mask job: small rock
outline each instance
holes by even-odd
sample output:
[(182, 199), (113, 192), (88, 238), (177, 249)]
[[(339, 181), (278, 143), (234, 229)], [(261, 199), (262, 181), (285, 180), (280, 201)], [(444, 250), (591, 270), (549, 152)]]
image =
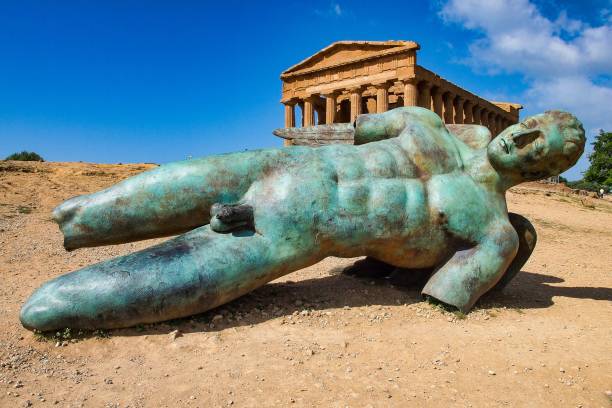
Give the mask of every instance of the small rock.
[(565, 373), (565, 369), (564, 368), (560, 368), (559, 370), (561, 373)]
[(191, 399), (189, 400), (194, 400), (197, 398), (193, 395), (192, 394), (189, 398)]
[(219, 321), (223, 319), (223, 316), (220, 314), (216, 314), (212, 319), (213, 322), (215, 322)]
[(175, 340), (178, 338), (183, 336), (183, 333), (179, 330), (178, 329), (169, 333), (169, 335), (170, 339), (174, 341)]
[(496, 375), (495, 371), (491, 370), (489, 370), (488, 373), (488, 375), (494, 376)]

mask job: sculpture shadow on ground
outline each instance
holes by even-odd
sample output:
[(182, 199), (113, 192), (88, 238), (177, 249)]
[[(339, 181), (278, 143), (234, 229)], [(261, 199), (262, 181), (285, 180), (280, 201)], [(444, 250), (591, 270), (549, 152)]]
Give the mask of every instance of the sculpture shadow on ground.
[[(110, 331), (113, 336), (130, 336), (166, 334), (170, 331), (177, 329), (184, 333), (203, 332), (215, 332), (234, 327), (255, 325), (277, 318), (285, 318), (287, 324), (291, 324), (291, 320), (308, 318), (308, 315), (319, 312), (319, 318), (331, 320), (339, 318), (338, 309), (371, 306), (386, 306), (418, 303), (424, 301), (420, 292), (422, 285), (400, 286), (392, 285), (387, 279), (357, 278), (342, 274), (342, 268), (335, 268), (329, 271), (329, 276), (304, 280), (299, 282), (287, 281), (268, 284), (240, 298), (205, 313), (185, 318), (172, 320), (166, 322)], [(546, 308), (553, 305), (555, 297), (612, 301), (612, 289), (603, 287), (570, 287), (553, 285), (565, 282), (562, 278), (543, 274), (521, 271), (504, 291), (487, 294), (477, 304), (475, 309), (493, 309), (497, 308), (524, 309)], [(307, 317), (301, 315), (306, 310)], [(329, 316), (325, 312), (332, 312)]]
[(553, 299), (556, 297), (565, 297), (579, 299), (583, 299), (612, 301), (612, 288), (602, 287), (584, 287), (554, 286), (558, 284), (565, 282), (565, 280), (555, 276), (525, 271), (521, 271), (505, 290), (501, 292), (486, 294), (475, 307), (480, 308), (502, 307), (526, 309), (543, 308), (550, 307), (555, 303)]

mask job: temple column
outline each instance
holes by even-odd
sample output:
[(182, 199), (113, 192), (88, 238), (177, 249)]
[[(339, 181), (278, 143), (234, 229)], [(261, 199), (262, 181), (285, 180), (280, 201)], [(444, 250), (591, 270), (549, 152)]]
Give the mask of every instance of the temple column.
[(495, 125), (494, 119), (495, 115), (493, 112), (489, 112), (487, 116), (487, 121), (489, 129), (490, 129), (493, 136), (493, 137), (496, 136)]
[(489, 127), (488, 118), (488, 110), (487, 112), (486, 108), (482, 108), (480, 116), (481, 120), (481, 125), (487, 127)]
[(453, 101), (454, 97), (453, 96), (450, 92), (446, 92), (443, 96), (444, 104), (444, 120), (443, 118), (444, 123), (448, 124), (452, 124), (453, 122)]
[(295, 102), (289, 101), (287, 102), (283, 102), (284, 106), (284, 114), (285, 112), (284, 119), (285, 127), (287, 128), (291, 127), (295, 127)]
[(463, 107), (465, 100), (462, 96), (457, 96), (455, 97), (453, 107), (454, 105), (454, 123), (457, 124), (463, 124), (464, 122), (464, 116)]
[(501, 116), (498, 115), (497, 114), (495, 124), (496, 122), (496, 127), (497, 133), (500, 133), (504, 128), (502, 124), (502, 120)]
[(377, 90), (376, 97), (376, 113), (380, 113), (388, 111), (388, 88), (389, 86), (387, 82), (383, 83), (374, 84)]
[(437, 87), (433, 89), (433, 95), (432, 99), (433, 105), (433, 110), (441, 119), (443, 116), (443, 96), (440, 88), (438, 87)]
[(404, 89), (404, 106), (417, 106), (418, 100), (418, 89), (416, 83), (416, 78), (411, 78), (403, 81), (402, 80)]
[(420, 100), (418, 105), (424, 108), (432, 110), (431, 91), (432, 84), (427, 81), (422, 81), (420, 84), (419, 97)]
[(472, 124), (473, 122), (473, 107), (474, 107), (472, 102), (468, 100), (466, 100), (464, 104), (464, 123), (467, 124)]
[(473, 123), (477, 125), (482, 125), (481, 118), (481, 112), (482, 108), (480, 106), (476, 105), (475, 105), (473, 109)]
[(311, 96), (304, 99), (303, 122), (303, 126), (305, 127), (314, 125), (314, 114), (313, 97)]
[(350, 123), (353, 123), (356, 119), (357, 116), (361, 114), (361, 92), (363, 88), (359, 87), (349, 89), (350, 95)]
[(325, 95), (326, 104), (325, 115), (325, 124), (333, 124), (335, 120), (336, 108), (336, 102), (337, 94), (334, 92)]
[[(288, 102), (283, 102), (284, 106), (284, 113), (285, 113), (284, 117), (285, 127), (287, 128), (291, 127), (295, 127), (295, 109), (296, 101), (286, 101)], [(292, 144), (291, 140), (285, 139), (284, 138), (283, 143), (284, 146), (291, 146)]]

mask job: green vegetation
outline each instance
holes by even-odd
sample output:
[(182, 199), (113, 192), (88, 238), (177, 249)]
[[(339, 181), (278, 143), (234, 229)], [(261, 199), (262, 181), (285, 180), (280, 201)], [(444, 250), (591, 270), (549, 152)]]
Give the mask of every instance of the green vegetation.
[(18, 205), (17, 210), (20, 214), (29, 214), (32, 212), (32, 208), (25, 206), (19, 206)]
[(26, 161), (36, 161), (43, 162), (44, 160), (41, 156), (34, 152), (22, 151), (23, 152), (14, 153), (8, 156), (5, 160)]
[(612, 132), (606, 132), (600, 129), (600, 133), (592, 144), (594, 149), (592, 154), (589, 157), (590, 164), (589, 168), (584, 174), (584, 178), (581, 180), (567, 183), (568, 187), (576, 189), (581, 189), (591, 191), (597, 191), (601, 188), (609, 192), (612, 187)]
[(592, 145), (594, 146), (594, 151), (589, 157), (591, 165), (584, 175), (584, 180), (602, 185), (608, 188), (612, 188), (612, 132), (605, 132), (601, 129), (599, 134)]
[(567, 186), (573, 189), (585, 190), (595, 192), (599, 191), (600, 187), (599, 184), (582, 180), (577, 180), (579, 181), (574, 181), (566, 183)]
[(100, 339), (105, 339), (110, 337), (110, 333), (105, 330), (79, 330), (75, 332), (71, 328), (66, 328), (62, 330), (54, 332), (42, 332), (34, 329), (34, 338), (40, 342), (46, 342), (75, 343), (84, 339), (94, 337)]

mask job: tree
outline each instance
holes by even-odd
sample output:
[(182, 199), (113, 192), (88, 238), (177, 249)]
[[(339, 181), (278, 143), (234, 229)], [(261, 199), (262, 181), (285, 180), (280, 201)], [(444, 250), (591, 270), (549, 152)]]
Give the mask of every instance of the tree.
[(18, 153), (14, 153), (7, 157), (5, 160), (27, 161), (39, 161), (41, 162), (45, 160), (41, 157), (41, 156), (34, 152), (23, 151)]
[(589, 155), (590, 167), (584, 174), (584, 181), (595, 183), (610, 188), (612, 187), (612, 132), (605, 132), (601, 129), (600, 132), (592, 144), (594, 148), (593, 153)]

